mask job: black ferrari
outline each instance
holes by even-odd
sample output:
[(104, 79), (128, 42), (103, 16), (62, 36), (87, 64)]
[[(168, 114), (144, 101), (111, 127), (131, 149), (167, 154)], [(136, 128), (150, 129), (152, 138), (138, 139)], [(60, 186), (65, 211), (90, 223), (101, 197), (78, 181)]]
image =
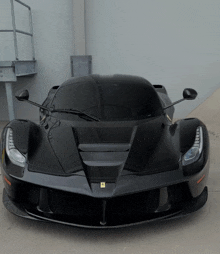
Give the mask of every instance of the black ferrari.
[(60, 86), (52, 87), (42, 105), (29, 100), (29, 94), (27, 89), (15, 97), (20, 101), (25, 101), (40, 108), (40, 124), (27, 120), (16, 119), (8, 123), (3, 130), (1, 141), (2, 167), (2, 175), (4, 183), (3, 202), (6, 208), (12, 213), (22, 217), (37, 220), (58, 222), (69, 225), (98, 228), (117, 227), (162, 219), (169, 219), (183, 216), (198, 210), (206, 203), (208, 194), (206, 183), (209, 169), (209, 140), (206, 126), (199, 119), (193, 118), (184, 119), (173, 122), (174, 105), (184, 100), (196, 99), (197, 93), (194, 89), (188, 88), (183, 91), (183, 98), (173, 103), (169, 99), (165, 87), (161, 85), (152, 85), (144, 78), (127, 75), (106, 76), (93, 75), (89, 76), (69, 79)]

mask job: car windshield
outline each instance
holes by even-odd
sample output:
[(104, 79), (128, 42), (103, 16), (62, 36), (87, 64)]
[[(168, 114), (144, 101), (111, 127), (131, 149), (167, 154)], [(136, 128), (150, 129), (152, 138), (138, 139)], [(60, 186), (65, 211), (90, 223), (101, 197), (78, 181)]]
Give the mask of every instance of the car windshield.
[(52, 104), (55, 109), (67, 109), (78, 110), (87, 114), (94, 116), (102, 121), (112, 121), (135, 120), (143, 119), (160, 115), (162, 114), (162, 108), (157, 94), (152, 85), (129, 82), (115, 82), (117, 81), (98, 83), (92, 82), (88, 82), (83, 82), (65, 85), (60, 87), (55, 96)]

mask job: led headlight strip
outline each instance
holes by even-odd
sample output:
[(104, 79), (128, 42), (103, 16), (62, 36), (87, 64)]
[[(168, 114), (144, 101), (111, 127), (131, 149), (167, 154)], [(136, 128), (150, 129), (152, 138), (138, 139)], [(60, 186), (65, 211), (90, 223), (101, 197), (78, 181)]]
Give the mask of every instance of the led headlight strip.
[(23, 167), (25, 166), (26, 159), (24, 155), (19, 152), (16, 148), (14, 144), (13, 136), (13, 132), (11, 128), (9, 128), (7, 129), (6, 138), (6, 152), (9, 158), (12, 163), (18, 166)]
[(200, 125), (196, 130), (196, 135), (195, 140), (193, 145), (184, 155), (182, 159), (182, 165), (188, 165), (198, 160), (201, 154), (203, 147), (203, 133), (202, 128)]

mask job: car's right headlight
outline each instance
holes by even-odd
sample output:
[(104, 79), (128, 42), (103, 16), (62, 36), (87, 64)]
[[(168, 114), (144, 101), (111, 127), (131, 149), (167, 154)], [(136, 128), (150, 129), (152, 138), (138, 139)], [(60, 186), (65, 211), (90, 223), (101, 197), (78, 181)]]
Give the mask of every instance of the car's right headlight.
[(195, 140), (193, 145), (184, 155), (182, 159), (182, 165), (185, 166), (190, 164), (198, 160), (202, 152), (203, 146), (203, 133), (202, 128), (200, 125), (196, 130), (196, 135)]
[(26, 158), (24, 155), (17, 150), (14, 144), (13, 136), (13, 132), (11, 128), (9, 128), (7, 129), (6, 138), (6, 152), (9, 158), (12, 163), (18, 166), (23, 167), (25, 166)]

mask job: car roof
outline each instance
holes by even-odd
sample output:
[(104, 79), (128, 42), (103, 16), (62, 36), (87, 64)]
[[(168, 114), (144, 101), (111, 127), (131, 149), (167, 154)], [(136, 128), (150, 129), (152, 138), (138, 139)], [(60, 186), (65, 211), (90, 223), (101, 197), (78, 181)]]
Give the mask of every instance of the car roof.
[(141, 77), (132, 75), (117, 74), (113, 75), (102, 75), (94, 74), (92, 75), (80, 77), (73, 77), (62, 83), (61, 87), (64, 86), (73, 85), (79, 83), (84, 83), (91, 82), (91, 80), (92, 80), (97, 83), (103, 83), (101, 84), (108, 83), (112, 83), (116, 82), (125, 83), (132, 83), (136, 85), (136, 86), (140, 85), (144, 85), (150, 87), (154, 89), (151, 83), (147, 80)]
[[(73, 108), (84, 111), (94, 108), (102, 112), (104, 107), (106, 114), (114, 115), (114, 111), (119, 113), (119, 106), (122, 115), (126, 116), (126, 114), (131, 115), (138, 115), (151, 114), (155, 112), (159, 112), (156, 115), (162, 114), (162, 106), (160, 100), (156, 91), (149, 81), (141, 77), (129, 75), (117, 74), (119, 75), (93, 75), (82, 77), (73, 77), (64, 82), (57, 90), (52, 103), (55, 108)], [(99, 114), (94, 111), (94, 115)]]

